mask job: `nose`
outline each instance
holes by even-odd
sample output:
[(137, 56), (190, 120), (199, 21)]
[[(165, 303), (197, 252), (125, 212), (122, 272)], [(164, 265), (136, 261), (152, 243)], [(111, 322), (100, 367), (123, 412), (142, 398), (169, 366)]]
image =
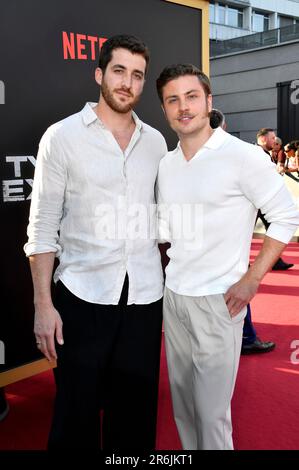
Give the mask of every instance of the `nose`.
[(122, 85), (128, 89), (130, 89), (132, 84), (132, 77), (129, 73), (125, 73), (124, 75), (123, 73), (122, 80)]
[(184, 112), (188, 110), (189, 108), (188, 102), (185, 98), (181, 98), (179, 101), (179, 110), (180, 112)]

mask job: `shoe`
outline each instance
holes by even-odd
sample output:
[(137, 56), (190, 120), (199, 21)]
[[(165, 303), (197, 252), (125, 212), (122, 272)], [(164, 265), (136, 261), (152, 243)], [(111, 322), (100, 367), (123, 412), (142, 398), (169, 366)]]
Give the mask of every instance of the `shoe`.
[(286, 270), (294, 266), (294, 264), (289, 263), (285, 263), (281, 258), (273, 265), (272, 270)]
[(4, 392), (2, 393), (0, 393), (0, 423), (6, 417), (9, 411), (9, 406), (6, 400)]
[(273, 342), (262, 342), (259, 338), (255, 338), (257, 339), (253, 343), (246, 345), (242, 345), (241, 352), (242, 355), (254, 354), (259, 353), (264, 353), (272, 351), (275, 347), (275, 343)]

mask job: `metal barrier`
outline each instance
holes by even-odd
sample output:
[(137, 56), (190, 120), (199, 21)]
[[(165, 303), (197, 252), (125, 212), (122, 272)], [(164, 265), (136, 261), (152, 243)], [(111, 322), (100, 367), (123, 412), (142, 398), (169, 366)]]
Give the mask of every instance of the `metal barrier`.
[(299, 23), (288, 26), (243, 36), (222, 41), (210, 41), (210, 50), (211, 58), (218, 56), (264, 47), (275, 45), (282, 43), (299, 40)]

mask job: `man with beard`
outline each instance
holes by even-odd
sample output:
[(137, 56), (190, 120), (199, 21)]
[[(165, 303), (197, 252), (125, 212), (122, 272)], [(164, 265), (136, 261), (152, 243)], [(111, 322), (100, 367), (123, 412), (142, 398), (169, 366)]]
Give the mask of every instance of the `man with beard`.
[[(134, 225), (136, 205), (148, 209), (154, 201), (154, 187), (160, 160), (167, 150), (165, 141), (160, 133), (141, 121), (133, 111), (142, 93), (150, 54), (143, 42), (133, 36), (119, 35), (111, 38), (103, 44), (95, 77), (101, 88), (99, 103), (87, 103), (82, 111), (51, 126), (41, 139), (37, 161), (25, 253), (29, 257), (34, 287), (35, 323), (34, 330), (38, 347), (49, 361), (57, 359), (55, 374), (57, 390), (53, 421), (48, 443), (49, 449), (97, 449), (102, 441), (103, 449), (155, 449), (155, 440), (162, 313), (163, 278), (157, 241), (151, 237), (134, 237), (134, 229), (139, 228), (139, 233), (150, 232), (146, 217)], [(55, 256), (59, 258), (59, 265), (54, 275), (56, 295), (53, 303), (51, 296), (51, 280)], [(103, 424), (99, 421), (102, 408)]]
[[(231, 136), (220, 127), (214, 130), (210, 126), (209, 114), (212, 108), (212, 99), (209, 79), (193, 65), (178, 64), (165, 68), (157, 80), (157, 89), (168, 123), (177, 134), (180, 141), (176, 149), (168, 153), (160, 162), (158, 180), (159, 211), (161, 226), (160, 239), (172, 243), (167, 253), (170, 259), (166, 272), (166, 286), (164, 296), (164, 322), (167, 358), (175, 419), (184, 449), (233, 450), (231, 413), (230, 405), (239, 363), (244, 318), (247, 310), (246, 306), (254, 296), (263, 277), (277, 259), (299, 224), (299, 214), (282, 180), (272, 163), (263, 157), (262, 149)], [(249, 252), (257, 208), (261, 208), (271, 223), (261, 251), (248, 270)]]

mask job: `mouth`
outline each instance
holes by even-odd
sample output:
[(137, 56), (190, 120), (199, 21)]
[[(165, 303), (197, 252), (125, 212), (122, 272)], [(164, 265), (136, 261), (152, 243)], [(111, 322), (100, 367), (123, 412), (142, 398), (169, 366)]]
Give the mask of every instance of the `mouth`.
[(130, 98), (132, 97), (131, 93), (127, 92), (123, 90), (116, 90), (116, 93), (120, 95), (125, 97)]
[(177, 120), (182, 123), (188, 123), (195, 117), (193, 116), (188, 115), (185, 115), (178, 117)]

